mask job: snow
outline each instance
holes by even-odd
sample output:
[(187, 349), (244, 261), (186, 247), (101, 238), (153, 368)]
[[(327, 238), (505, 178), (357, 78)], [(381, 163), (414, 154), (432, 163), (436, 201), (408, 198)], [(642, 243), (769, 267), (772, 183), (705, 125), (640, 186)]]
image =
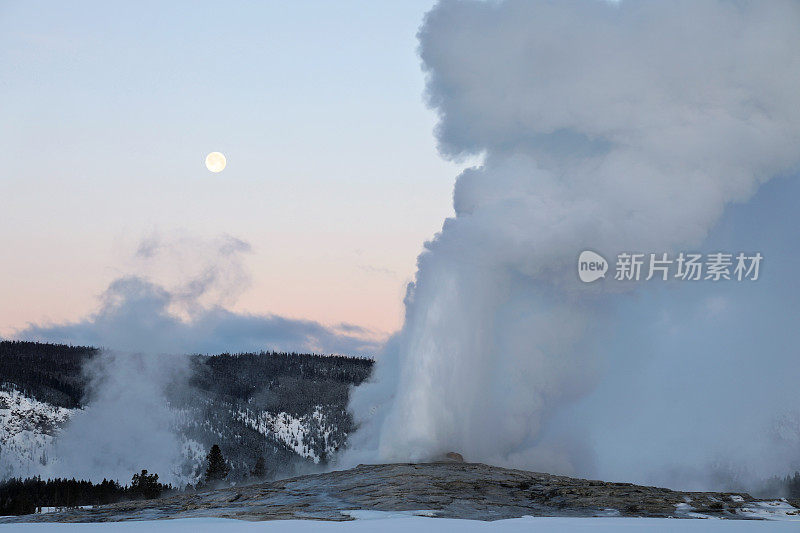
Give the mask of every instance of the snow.
[[(71, 409), (60, 407), (29, 397), (12, 387), (6, 386), (0, 390), (0, 480), (10, 477), (29, 477), (39, 475), (48, 478), (53, 466), (59, 464), (59, 457), (55, 455), (54, 444), (59, 432), (80, 409)], [(177, 485), (193, 484), (197, 482), (202, 474), (202, 469), (197, 467), (205, 462), (206, 448), (200, 443), (190, 438), (182, 438), (181, 462), (173, 466), (173, 483)], [(126, 482), (126, 478), (117, 481)]]
[[(737, 510), (737, 514), (745, 518), (754, 519), (767, 520), (800, 521), (800, 511), (791, 505), (786, 500), (782, 500), (749, 502)], [(676, 505), (676, 514), (683, 517), (707, 519), (720, 519), (721, 517), (708, 515), (695, 512), (695, 510), (690, 504), (691, 500), (688, 498), (686, 503), (680, 503)], [(733, 495), (729, 497), (735, 502), (743, 502), (744, 498), (737, 495)]]
[(50, 458), (54, 436), (76, 410), (58, 407), (30, 398), (13, 389), (2, 389), (0, 393), (0, 479), (10, 475), (23, 476), (35, 475), (43, 464), (47, 464)]
[(335, 449), (327, 443), (332, 430), (327, 426), (327, 421), (321, 406), (316, 406), (313, 414), (296, 417), (286, 412), (273, 413), (265, 411), (255, 413), (249, 410), (240, 410), (235, 414), (239, 420), (263, 435), (272, 436), (285, 444), (296, 453), (302, 457), (310, 459), (319, 464), (320, 458), (306, 441), (306, 436), (311, 433), (310, 428), (315, 427), (324, 428), (320, 433), (325, 442), (325, 453), (332, 453)]
[[(750, 518), (759, 518), (769, 520), (781, 520), (800, 521), (800, 511), (796, 508), (792, 506), (785, 500), (776, 500), (774, 501), (768, 501), (750, 502), (739, 509), (738, 513), (742, 516)], [(800, 530), (800, 526), (796, 525), (797, 529)]]
[(695, 512), (694, 513), (695, 509), (688, 503), (680, 503), (676, 505), (676, 514), (690, 518), (713, 519), (719, 517), (714, 517)]
[(331, 522), (311, 520), (281, 520), (262, 522), (251, 522), (217, 518), (91, 523), (36, 523), (0, 525), (0, 532), (41, 533), (70, 533), (74, 532), (103, 533), (119, 532), (124, 533), (152, 532), (157, 533), (215, 533), (221, 531), (236, 533), (251, 533), (374, 532), (389, 533), (413, 531), (417, 533), (435, 532), (439, 531), (521, 533), (555, 532), (562, 533), (634, 533), (711, 532), (738, 533), (768, 531), (772, 533), (798, 532), (797, 524), (771, 521), (634, 518), (572, 518), (528, 517), (490, 522), (426, 517), (413, 514), (418, 512), (353, 511), (349, 513), (357, 520), (342, 522)]
[[(41, 475), (46, 476), (59, 461), (54, 449), (54, 442), (61, 428), (80, 410), (58, 407), (29, 397), (10, 386), (0, 389), (0, 479)], [(336, 448), (332, 438), (333, 428), (322, 406), (316, 406), (313, 412), (298, 417), (285, 412), (274, 413), (247, 409), (234, 411), (234, 416), (266, 437), (274, 438), (283, 443), (300, 456), (319, 463), (321, 458), (318, 454), (321, 448), (328, 454), (332, 454)], [(200, 479), (207, 449), (199, 442), (184, 435), (181, 439), (181, 462), (174, 464), (171, 481), (177, 485), (194, 484)], [(173, 409), (177, 428), (195, 421), (193, 412), (185, 409)], [(227, 437), (205, 420), (206, 429), (224, 441)], [(323, 445), (314, 446), (314, 438)]]
[[(49, 513), (65, 511), (66, 510), (73, 509), (75, 508), (61, 507), (48, 507), (46, 506), (41, 508), (40, 514), (45, 514)], [(91, 505), (85, 505), (81, 506), (77, 506), (76, 509), (90, 509), (94, 507)]]
[(188, 484), (195, 484), (202, 478), (203, 472), (202, 464), (204, 464), (207, 451), (203, 445), (195, 440), (184, 437), (181, 440), (181, 463), (173, 465), (172, 474), (174, 481), (172, 483), (178, 486), (184, 486)]

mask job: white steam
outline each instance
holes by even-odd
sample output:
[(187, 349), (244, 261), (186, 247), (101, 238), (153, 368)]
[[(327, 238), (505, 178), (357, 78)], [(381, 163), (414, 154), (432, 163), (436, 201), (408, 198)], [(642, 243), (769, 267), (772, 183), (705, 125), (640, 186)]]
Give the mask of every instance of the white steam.
[(237, 313), (226, 308), (250, 282), (241, 259), (251, 246), (229, 235), (205, 240), (184, 236), (165, 240), (152, 237), (142, 242), (135, 255), (137, 274), (120, 277), (112, 282), (102, 296), (99, 310), (81, 321), (56, 325), (33, 325), (15, 334), (16, 338), (102, 347), (102, 352), (87, 362), (82, 370), (90, 382), (85, 396), (86, 407), (75, 414), (57, 437), (50, 464), (42, 465), (42, 475), (74, 477), (98, 481), (105, 478), (128, 482), (133, 474), (143, 469), (158, 473), (162, 481), (178, 484), (192, 480), (186, 466), (186, 444), (179, 435), (176, 409), (169, 405), (168, 398), (196, 394), (189, 386), (190, 366), (187, 354), (269, 350), (356, 354), (373, 354), (379, 344), (368, 332), (354, 326), (328, 327), (313, 321), (296, 320), (273, 315), (253, 315)]
[(361, 427), (344, 462), (427, 459), (453, 449), (468, 459), (566, 472), (581, 471), (588, 454), (572, 441), (545, 442), (543, 428), (564, 406), (593, 387), (597, 362), (592, 327), (607, 319), (612, 295), (601, 287), (579, 285), (573, 264), (581, 250), (658, 252), (699, 245), (728, 203), (747, 200), (764, 181), (795, 168), (800, 158), (800, 2), (682, 0), (670, 2), (534, 1), (509, 0), (500, 2), (442, 1), (429, 13), (419, 33), (429, 101), (439, 115), (437, 134), (442, 153), (451, 158), (483, 153), (484, 165), (461, 173), (454, 190), (455, 214), (420, 255), (416, 279), (407, 292), (405, 325), (379, 359), (373, 381), (355, 390), (351, 407)]
[(92, 360), (83, 370), (89, 379), (88, 405), (74, 414), (56, 439), (52, 464), (44, 466), (45, 475), (55, 477), (75, 477), (98, 481), (105, 478), (128, 482), (133, 474), (143, 469), (158, 473), (161, 481), (177, 484), (188, 479), (181, 476), (183, 443), (177, 433), (175, 413), (169, 408), (166, 397), (167, 387), (186, 387), (189, 366), (187, 357), (121, 353), (106, 351)]

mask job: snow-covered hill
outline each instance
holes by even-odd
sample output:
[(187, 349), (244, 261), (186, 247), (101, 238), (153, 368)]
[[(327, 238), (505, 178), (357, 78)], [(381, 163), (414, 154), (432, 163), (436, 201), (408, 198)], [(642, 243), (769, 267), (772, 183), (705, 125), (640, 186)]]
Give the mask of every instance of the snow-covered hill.
[[(179, 486), (198, 483), (204, 470), (205, 455), (212, 444), (221, 444), (235, 474), (247, 475), (254, 466), (254, 456), (267, 456), (274, 475), (278, 471), (293, 472), (304, 462), (318, 464), (342, 445), (347, 432), (339, 427), (330, 415), (331, 410), (343, 417), (341, 407), (316, 405), (311, 413), (294, 415), (285, 411), (273, 412), (261, 409), (252, 402), (246, 404), (230, 403), (205, 397), (205, 401), (173, 408), (176, 432), (182, 444), (180, 464), (175, 464), (172, 472), (161, 472), (162, 478)], [(36, 400), (9, 386), (0, 391), (0, 479), (11, 477), (48, 476), (59, 459), (55, 446), (58, 433), (80, 409), (71, 409)], [(128, 479), (120, 479), (124, 484)]]
[(275, 437), (301, 457), (312, 460), (317, 465), (323, 457), (327, 457), (342, 445), (346, 432), (341, 434), (342, 439), (337, 439), (335, 424), (330, 421), (323, 406), (317, 404), (312, 413), (299, 416), (295, 416), (284, 411), (273, 413), (265, 411), (255, 411), (249, 408), (239, 410), (236, 414), (237, 419), (266, 437)]
[[(113, 477), (125, 484), (134, 472), (144, 468), (159, 474), (162, 481), (178, 485), (197, 482), (203, 473), (205, 456), (211, 446), (218, 443), (230, 467), (229, 481), (249, 478), (259, 461), (265, 465), (265, 478), (281, 477), (314, 469), (343, 446), (354, 425), (346, 409), (350, 388), (368, 378), (373, 362), (362, 358), (271, 352), (209, 356), (188, 356), (174, 364), (155, 365), (156, 360), (118, 356), (92, 348), (30, 342), (0, 341), (0, 477), (40, 475), (44, 476)], [(70, 429), (56, 442), (60, 429), (71, 421)], [(152, 457), (168, 449), (159, 460)], [(69, 454), (59, 463), (59, 454)], [(173, 374), (173, 366), (181, 368)]]
[(58, 431), (76, 410), (51, 405), (28, 397), (13, 388), (8, 387), (0, 391), (0, 478), (15, 476), (30, 476), (40, 473), (43, 465), (52, 459), (52, 450), (53, 440)]

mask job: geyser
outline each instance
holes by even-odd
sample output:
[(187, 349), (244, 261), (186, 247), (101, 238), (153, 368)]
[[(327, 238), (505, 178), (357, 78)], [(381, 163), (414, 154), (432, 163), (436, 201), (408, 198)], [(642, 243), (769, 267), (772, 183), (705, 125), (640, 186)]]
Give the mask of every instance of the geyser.
[(797, 167), (800, 154), (800, 3), (789, 1), (766, 2), (707, 0), (614, 3), (591, 0), (562, 2), (509, 0), (500, 2), (442, 1), (428, 14), (418, 34), (429, 102), (440, 118), (436, 131), (442, 155), (453, 158), (483, 154), (483, 163), (460, 174), (454, 189), (454, 214), (420, 255), (415, 281), (407, 288), (405, 324), (379, 357), (374, 380), (354, 391), (350, 406), (361, 426), (342, 462), (423, 460), (457, 449), (469, 460), (564, 472), (582, 471), (592, 458), (591, 443), (579, 444), (548, 431), (548, 424), (563, 407), (592, 388), (598, 367), (592, 329), (606, 319), (614, 327), (610, 301), (628, 296), (611, 293), (603, 283), (580, 284), (574, 264), (581, 250), (662, 252), (699, 245), (728, 203), (747, 200), (763, 181)]

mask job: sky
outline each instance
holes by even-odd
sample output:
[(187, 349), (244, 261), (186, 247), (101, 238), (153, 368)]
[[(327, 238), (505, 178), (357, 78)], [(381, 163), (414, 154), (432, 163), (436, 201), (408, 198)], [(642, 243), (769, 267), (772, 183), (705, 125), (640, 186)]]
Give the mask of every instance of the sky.
[[(112, 280), (142, 269), (135, 256), (142, 240), (232, 236), (251, 245), (244, 261), (251, 283), (229, 307), (236, 312), (275, 314), (333, 324), (358, 324), (380, 337), (400, 327), (405, 284), (412, 278), (418, 253), (452, 212), (452, 184), (463, 164), (446, 160), (437, 153), (433, 129), (437, 116), (423, 104), (424, 77), (417, 52), (416, 32), (432, 2), (158, 2), (118, 3), (82, 1), (72, 3), (0, 1), (0, 141), (7, 156), (0, 172), (0, 249), (5, 251), (0, 267), (0, 335), (8, 335), (28, 325), (75, 321), (99, 308), (98, 299)], [(229, 163), (221, 174), (212, 174), (203, 166), (206, 153), (221, 150)]]

